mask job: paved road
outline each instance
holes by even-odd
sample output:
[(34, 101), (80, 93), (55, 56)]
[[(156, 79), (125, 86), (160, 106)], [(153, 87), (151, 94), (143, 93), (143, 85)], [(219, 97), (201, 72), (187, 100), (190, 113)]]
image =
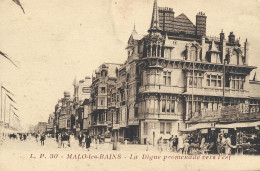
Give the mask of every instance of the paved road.
[(23, 142), (6, 140), (0, 147), (0, 170), (6, 171), (13, 170), (42, 170), (46, 171), (51, 170), (77, 170), (75, 171), (84, 170), (92, 170), (96, 171), (103, 170), (111, 170), (115, 171), (120, 170), (130, 170), (134, 171), (141, 170), (157, 171), (166, 170), (198, 170), (200, 167), (200, 170), (233, 170), (234, 166), (240, 166), (240, 170), (260, 170), (259, 163), (259, 157), (249, 156), (231, 156), (231, 158), (224, 156), (182, 156), (179, 154), (168, 151), (158, 152), (157, 148), (152, 146), (149, 147), (149, 151), (146, 151), (146, 145), (120, 145), (120, 149), (116, 151), (112, 150), (112, 144), (100, 144), (96, 150), (92, 145), (89, 152), (88, 150), (78, 147), (77, 142), (70, 148), (59, 148), (55, 140), (51, 138), (46, 140), (44, 146), (41, 146), (34, 138)]

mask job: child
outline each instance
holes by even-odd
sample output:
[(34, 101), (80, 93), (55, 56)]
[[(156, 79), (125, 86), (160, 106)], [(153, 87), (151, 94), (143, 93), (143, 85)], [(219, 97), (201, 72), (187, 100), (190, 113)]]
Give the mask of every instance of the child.
[(189, 145), (188, 140), (186, 140), (183, 145), (184, 147), (183, 153), (186, 155), (188, 154)]

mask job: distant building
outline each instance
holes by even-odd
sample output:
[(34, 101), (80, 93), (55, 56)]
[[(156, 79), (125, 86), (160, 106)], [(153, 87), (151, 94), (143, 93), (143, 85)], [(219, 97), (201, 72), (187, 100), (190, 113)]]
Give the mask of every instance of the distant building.
[(47, 122), (38, 122), (36, 130), (38, 130), (36, 132), (41, 134), (42, 133), (46, 133), (47, 129)]

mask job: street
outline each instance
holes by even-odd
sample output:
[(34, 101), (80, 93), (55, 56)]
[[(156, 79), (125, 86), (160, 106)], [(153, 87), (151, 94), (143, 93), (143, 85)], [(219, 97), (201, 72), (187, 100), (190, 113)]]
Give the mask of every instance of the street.
[(41, 146), (40, 141), (36, 142), (35, 138), (32, 138), (25, 141), (6, 139), (0, 147), (0, 170), (15, 170), (20, 169), (25, 170), (53, 170), (57, 169), (68, 170), (72, 169), (81, 170), (138, 170), (158, 170), (171, 170), (177, 167), (181, 170), (183, 169), (194, 170), (201, 168), (208, 170), (211, 170), (217, 165), (225, 170), (232, 169), (233, 164), (241, 165), (241, 171), (243, 168), (243, 164), (247, 164), (250, 160), (251, 166), (247, 165), (246, 169), (254, 168), (258, 166), (257, 161), (257, 157), (251, 156), (213, 156), (209, 155), (205, 156), (196, 156), (192, 155), (184, 156), (174, 152), (166, 151), (158, 152), (157, 148), (149, 145), (149, 151), (146, 151), (147, 146), (136, 144), (120, 145), (117, 151), (112, 150), (112, 144), (107, 143), (98, 145), (96, 150), (95, 146), (91, 146), (89, 151), (86, 149), (81, 148), (77, 145), (65, 148), (59, 148), (54, 138), (47, 138), (44, 146)]

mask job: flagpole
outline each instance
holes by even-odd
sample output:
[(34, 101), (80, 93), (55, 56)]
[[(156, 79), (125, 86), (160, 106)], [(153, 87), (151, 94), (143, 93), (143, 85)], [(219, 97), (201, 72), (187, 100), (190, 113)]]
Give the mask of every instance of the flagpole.
[(1, 122), (2, 120), (2, 83), (1, 85)]
[(9, 128), (10, 126), (10, 118), (11, 106), (11, 102), (9, 105)]
[(5, 121), (6, 111), (6, 96), (5, 94), (4, 103), (4, 123), (5, 125)]

